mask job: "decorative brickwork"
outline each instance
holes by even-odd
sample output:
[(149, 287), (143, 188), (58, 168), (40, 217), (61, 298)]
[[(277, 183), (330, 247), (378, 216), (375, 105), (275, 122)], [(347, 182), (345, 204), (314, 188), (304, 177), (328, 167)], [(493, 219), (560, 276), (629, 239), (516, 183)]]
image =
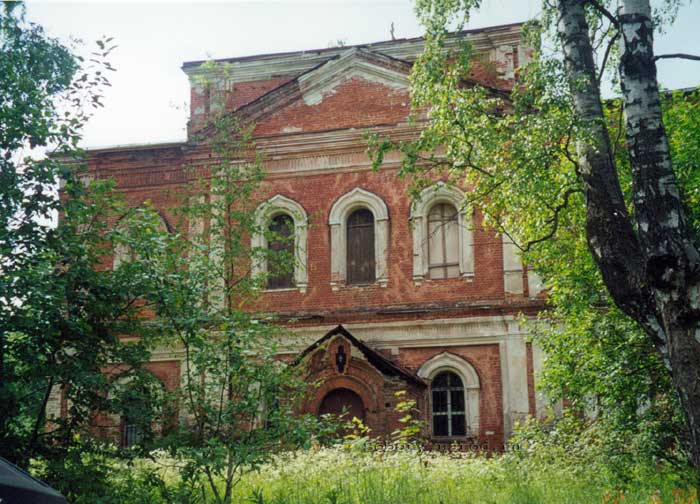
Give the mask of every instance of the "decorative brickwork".
[[(430, 380), (417, 377), (422, 366), (443, 353), (462, 360), (476, 375), (478, 387), (467, 384), (465, 395), (474, 432), (457, 442), (492, 449), (500, 449), (517, 419), (538, 412), (541, 401), (534, 396), (541, 353), (526, 343), (516, 318), (519, 313), (534, 314), (544, 306), (538, 279), (529, 276), (512, 247), (499, 235), (482, 227), (482, 215), (460, 216), (459, 277), (435, 280), (426, 275), (425, 250), (426, 226), (417, 231), (411, 224), (424, 217), (408, 196), (408, 182), (397, 177), (399, 158), (389, 152), (380, 171), (373, 171), (366, 150), (366, 130), (405, 140), (418, 134), (422, 118), (409, 123), (408, 73), (423, 44), (419, 38), (353, 47), (257, 56), (227, 60), (233, 70), (228, 78), (196, 61), (183, 65), (192, 85), (190, 132), (207, 133), (206, 120), (212, 109), (213, 93), (226, 98), (225, 105), (255, 124), (256, 145), (263, 154), (268, 175), (257, 196), (266, 217), (266, 201), (291, 204), (307, 223), (297, 238), (297, 248), (303, 241), (306, 264), (294, 272), (298, 288), (264, 291), (255, 307), (290, 319), (293, 329), (309, 343), (323, 341), (304, 352), (299, 364), (307, 367), (310, 394), (304, 409), (315, 414), (333, 390), (348, 390), (332, 396), (335, 404), (344, 397), (361, 399), (365, 420), (375, 435), (386, 435), (399, 426), (395, 393), (403, 389), (417, 402), (423, 419), (430, 425)], [(190, 141), (176, 144), (91, 150), (89, 164), (92, 175), (114, 177), (120, 190), (135, 206), (148, 199), (173, 227), (186, 231), (189, 223), (175, 221), (172, 210), (187, 179), (206, 172), (213, 155), (192, 136)], [(519, 24), (462, 33), (472, 41), (481, 61), (474, 65), (473, 80), (507, 91), (512, 84), (515, 66), (527, 60), (531, 51), (521, 45)], [(376, 281), (367, 285), (348, 285), (345, 280), (344, 226), (347, 212), (333, 213), (334, 206), (347, 194), (365, 195), (352, 204), (374, 212)], [(178, 362), (153, 362), (151, 371), (171, 389), (179, 380)], [(458, 208), (457, 192), (444, 189), (440, 197)], [(348, 328), (324, 339), (336, 324)], [(201, 85), (201, 77), (208, 78), (211, 84)]]

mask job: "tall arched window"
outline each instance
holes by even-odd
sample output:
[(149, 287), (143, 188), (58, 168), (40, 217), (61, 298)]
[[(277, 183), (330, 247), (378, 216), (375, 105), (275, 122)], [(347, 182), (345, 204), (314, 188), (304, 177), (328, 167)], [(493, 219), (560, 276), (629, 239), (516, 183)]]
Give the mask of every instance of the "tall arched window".
[(281, 214), (272, 218), (269, 227), (270, 237), (268, 241), (268, 249), (270, 253), (268, 260), (268, 270), (267, 285), (268, 289), (290, 288), (294, 286), (294, 223), (292, 217), (285, 214)]
[[(308, 282), (307, 254), (308, 218), (305, 210), (299, 203), (279, 194), (258, 205), (255, 215), (256, 232), (251, 235), (251, 247), (255, 252), (251, 272), (253, 277), (261, 277), (265, 279), (265, 286), (269, 289), (294, 287), (305, 293)], [(284, 268), (278, 268), (280, 261), (273, 256), (283, 257), (291, 263)]]
[[(116, 234), (121, 235), (121, 239), (115, 244), (114, 249), (112, 268), (116, 269), (121, 265), (139, 261), (140, 259), (133, 249), (128, 246), (126, 238), (129, 232), (129, 223), (124, 219), (141, 219), (146, 210), (143, 208), (136, 208), (131, 211), (132, 213), (122, 216), (117, 223), (115, 228)], [(157, 226), (158, 232), (173, 232), (162, 214), (158, 212), (160, 216)]]
[(464, 198), (464, 192), (453, 186), (440, 182), (421, 191), (419, 198), (411, 206), (411, 218), (413, 241), (413, 280), (418, 284), (427, 279), (441, 279), (461, 276), (469, 281), (474, 277), (474, 248), (471, 216), (462, 209)]
[(459, 277), (459, 226), (457, 209), (452, 204), (440, 203), (433, 206), (428, 215), (428, 232), (429, 278), (434, 279), (454, 278)]
[(362, 208), (357, 210), (350, 214), (347, 220), (347, 283), (360, 284), (375, 282), (375, 250), (374, 217), (370, 210)]
[(466, 436), (466, 421), (465, 392), (463, 382), (457, 374), (449, 371), (445, 371), (438, 374), (433, 380), (431, 384), (433, 436)]
[(382, 287), (386, 287), (388, 283), (389, 215), (387, 206), (379, 196), (358, 187), (338, 198), (330, 209), (329, 217), (331, 252), (331, 285), (333, 290), (337, 290), (348, 284), (362, 285), (375, 282)]

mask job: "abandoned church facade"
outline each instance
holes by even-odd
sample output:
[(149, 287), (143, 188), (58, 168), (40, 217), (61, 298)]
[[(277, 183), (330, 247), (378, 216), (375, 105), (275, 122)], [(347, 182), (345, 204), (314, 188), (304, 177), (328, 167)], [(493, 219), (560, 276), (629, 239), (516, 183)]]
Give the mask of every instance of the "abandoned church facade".
[[(293, 223), (298, 262), (292, 274), (274, 279), (260, 297), (260, 308), (294, 321), (289, 325), (307, 343), (290, 354), (306, 367), (309, 381), (322, 384), (311, 389), (304, 408), (313, 414), (334, 413), (346, 408), (379, 435), (390, 433), (399, 425), (395, 392), (403, 390), (416, 401), (434, 441), (455, 441), (493, 448), (502, 447), (516, 420), (539, 413), (544, 405), (535, 390), (542, 353), (528, 342), (518, 322), (518, 314), (535, 315), (543, 306), (538, 279), (523, 267), (513, 244), (494, 232), (482, 228), (480, 215), (461, 212), (464, 191), (438, 181), (424, 190), (417, 201), (408, 196), (408, 182), (397, 177), (399, 156), (388, 155), (380, 170), (374, 172), (367, 154), (366, 131), (403, 139), (415, 137), (421, 122), (409, 122), (409, 72), (422, 47), (421, 39), (401, 39), (359, 46), (226, 59), (233, 71), (226, 81), (229, 107), (255, 122), (255, 145), (263, 152), (266, 174), (257, 214), (261, 227)], [(112, 177), (134, 206), (148, 199), (169, 219), (176, 189), (188, 181), (185, 166), (206, 165), (208, 152), (192, 140), (180, 143), (90, 150), (89, 170), (97, 176)], [(509, 89), (516, 69), (528, 56), (521, 43), (519, 24), (463, 32), (481, 58), (474, 78), (497, 89)], [(217, 74), (201, 61), (182, 65), (191, 82), (190, 139), (216, 106)], [(178, 386), (181, 365), (177, 351), (157, 352), (148, 367), (169, 389)], [(253, 236), (252, 246), (267, 246), (262, 236)], [(214, 85), (200, 85), (202, 75)], [(267, 267), (262, 263), (253, 266), (259, 271)]]

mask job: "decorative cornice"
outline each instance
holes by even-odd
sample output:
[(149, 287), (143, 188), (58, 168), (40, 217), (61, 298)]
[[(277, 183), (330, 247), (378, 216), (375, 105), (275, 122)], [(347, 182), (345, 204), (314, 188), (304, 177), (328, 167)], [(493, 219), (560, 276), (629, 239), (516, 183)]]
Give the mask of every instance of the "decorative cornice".
[[(297, 75), (344, 53), (351, 49), (362, 48), (380, 52), (390, 57), (411, 62), (423, 51), (425, 42), (423, 37), (409, 39), (405, 39), (344, 47), (285, 53), (267, 54), (238, 58), (218, 59), (217, 63), (229, 65), (227, 68), (202, 67), (205, 61), (184, 62), (182, 69), (192, 81), (197, 76), (205, 76), (213, 80), (224, 78), (232, 83), (266, 79), (288, 75)], [(465, 38), (470, 41), (477, 53), (490, 52), (500, 46), (517, 46), (520, 42), (521, 23), (469, 30), (454, 34), (446, 41), (446, 50), (456, 46)]]

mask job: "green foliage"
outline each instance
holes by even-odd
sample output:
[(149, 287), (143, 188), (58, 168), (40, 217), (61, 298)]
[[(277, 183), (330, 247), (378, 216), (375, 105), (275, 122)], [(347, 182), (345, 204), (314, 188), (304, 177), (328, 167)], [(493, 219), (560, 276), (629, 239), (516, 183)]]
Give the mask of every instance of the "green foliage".
[(183, 373), (176, 400), (180, 408), (180, 421), (161, 442), (179, 469), (184, 482), (179, 492), (208, 493), (215, 502), (229, 503), (234, 488), (243, 475), (267, 460), (275, 450), (299, 445), (307, 440), (316, 422), (297, 413), (301, 393), (306, 387), (298, 375), (300, 370), (279, 359), (280, 344), (292, 344), (291, 336), (274, 323), (267, 314), (255, 312), (256, 294), (267, 279), (250, 275), (252, 261), (266, 259), (269, 271), (295, 267), (293, 251), (283, 250), (279, 253), (251, 248), (249, 239), (253, 233), (265, 233), (269, 239), (284, 240), (285, 236), (272, 236), (270, 229), (258, 229), (253, 203), (263, 177), (261, 161), (251, 142), (252, 126), (243, 124), (222, 108), (205, 128), (198, 142), (212, 152), (214, 161), (182, 194), (183, 202), (177, 213), (183, 231), (163, 232), (150, 242), (139, 240), (127, 243), (146, 271), (149, 282), (158, 287), (146, 296), (156, 312), (152, 326), (183, 360)]
[[(525, 36), (534, 50), (533, 59), (518, 70), (517, 83), (511, 92), (481, 85), (470, 78), (474, 59), (468, 43), (456, 43), (449, 30), (462, 27), (479, 1), (423, 0), (417, 3), (417, 12), (426, 29), (426, 49), (416, 62), (411, 77), (413, 106), (424, 130), (414, 141), (398, 142), (370, 136), (369, 150), (378, 168), (388, 150), (397, 150), (402, 154), (401, 175), (410, 179), (413, 193), (447, 173), (451, 182), (468, 189), (464, 205), (480, 214), (486, 227), (508, 235), (520, 248), (524, 262), (544, 279), (549, 309), (535, 321), (528, 321), (535, 342), (545, 350), (544, 388), (552, 401), (567, 399), (573, 410), (595, 415), (600, 432), (609, 435), (606, 450), (624, 460), (645, 456), (651, 459), (681, 460), (686, 430), (669, 376), (650, 341), (637, 324), (615, 307), (604, 285), (586, 240), (586, 204), (583, 185), (578, 169), (577, 141), (588, 140), (588, 128), (576, 120), (561, 55), (550, 48), (559, 46), (555, 38), (556, 10), (545, 2), (540, 20), (524, 26)], [(664, 118), (672, 148), (674, 166), (682, 188), (684, 203), (696, 232), (698, 228), (698, 197), (700, 181), (697, 168), (700, 158), (697, 129), (700, 118), (696, 93), (676, 93), (666, 101)], [(630, 158), (625, 149), (619, 100), (610, 100), (605, 107), (620, 182), (632, 214)], [(612, 42), (607, 68), (598, 68), (603, 76), (616, 57), (613, 29), (599, 11), (590, 7), (591, 37), (601, 52), (598, 62), (602, 66), (605, 47)], [(669, 2), (657, 16), (673, 15), (678, 2)]]
[[(247, 472), (232, 492), (232, 501), (241, 503), (296, 504), (396, 504), (410, 502), (419, 504), (452, 503), (499, 504), (603, 503), (634, 504), (693, 502), (694, 491), (684, 479), (687, 473), (664, 466), (638, 464), (630, 467), (626, 479), (619, 479), (596, 452), (597, 446), (571, 445), (580, 437), (569, 432), (556, 433), (529, 434), (529, 443), (503, 455), (487, 457), (466, 453), (446, 453), (428, 452), (412, 447), (392, 446), (380, 449), (370, 445), (340, 445), (327, 448), (280, 453), (254, 471)], [(183, 491), (183, 482), (178, 471), (162, 471), (173, 462), (161, 455), (153, 461), (142, 460), (129, 464), (113, 464), (103, 495), (92, 502), (148, 502), (153, 504), (168, 503), (200, 503), (212, 498), (211, 489), (204, 493)], [(163, 486), (152, 485), (148, 475), (158, 473)]]
[[(127, 210), (123, 201), (115, 195), (113, 182), (87, 180), (82, 162), (83, 153), (78, 147), (81, 127), (100, 103), (101, 89), (109, 83), (105, 75), (111, 68), (106, 60), (112, 48), (109, 39), (97, 41), (98, 49), (87, 64), (56, 40), (48, 38), (41, 27), (25, 20), (22, 4), (6, 2), (0, 18), (0, 79), (3, 83), (0, 96), (0, 373), (0, 454), (25, 468), (33, 458), (35, 464), (44, 465), (49, 481), (73, 495), (72, 485), (98, 484), (96, 474), (77, 475), (82, 465), (74, 461), (76, 454), (99, 448), (90, 442), (89, 426), (95, 411), (121, 413), (122, 405), (113, 389), (117, 383), (103, 373), (112, 363), (119, 362), (134, 373), (147, 358), (155, 339), (144, 325), (139, 298), (152, 287), (136, 266), (129, 275), (103, 267), (104, 256), (112, 253), (114, 245), (109, 232), (111, 224)], [(68, 416), (64, 417), (53, 407), (62, 396)], [(139, 340), (124, 344), (118, 336), (126, 334), (139, 335)]]
[(394, 441), (401, 445), (407, 444), (418, 439), (425, 426), (426, 423), (413, 415), (420, 415), (420, 410), (417, 409), (417, 402), (413, 399), (404, 399), (406, 391), (397, 391), (394, 396), (399, 400), (395, 406), (394, 411), (402, 415), (398, 421), (403, 425), (391, 433), (391, 435)]

